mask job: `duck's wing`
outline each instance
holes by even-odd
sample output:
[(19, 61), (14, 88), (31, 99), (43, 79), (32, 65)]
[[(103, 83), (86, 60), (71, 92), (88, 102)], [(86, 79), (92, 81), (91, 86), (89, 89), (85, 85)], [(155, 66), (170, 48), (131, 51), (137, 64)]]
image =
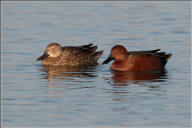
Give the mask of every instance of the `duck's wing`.
[(147, 56), (153, 55), (153, 56), (157, 55), (158, 56), (165, 57), (167, 55), (166, 52), (160, 52), (159, 53), (160, 49), (154, 49), (156, 50), (142, 51), (131, 51), (127, 53), (130, 54), (134, 54), (143, 55), (141, 54), (145, 55), (149, 55)]
[(154, 49), (156, 50), (143, 51), (132, 51), (128, 52), (128, 54), (132, 53), (136, 53), (134, 54), (139, 53), (137, 54), (146, 53), (157, 53), (157, 52), (161, 50), (159, 49)]
[(95, 44), (95, 46), (92, 44), (87, 44), (89, 45), (84, 45), (76, 47), (77, 53), (78, 51), (81, 55), (81, 53), (84, 54), (94, 54), (95, 53), (97, 48), (98, 48)]
[(95, 44), (95, 46), (91, 43), (87, 45), (75, 46), (66, 46), (62, 48), (64, 50), (62, 51), (67, 51), (71, 53), (71, 54), (75, 53), (73, 54), (84, 54), (91, 55), (89, 54), (93, 55), (92, 54), (96, 53), (96, 49), (98, 48)]
[(102, 49), (101, 51), (95, 51), (97, 50), (97, 46), (96, 45), (94, 46), (93, 44), (89, 44), (87, 45), (77, 46), (63, 47), (63, 54), (64, 52), (63, 56), (71, 57), (70, 58), (70, 60), (74, 60), (75, 57), (75, 61), (80, 61), (82, 63), (90, 63), (94, 64), (98, 62), (97, 61), (102, 54), (103, 53)]
[(83, 48), (90, 48), (93, 44), (94, 43), (89, 43), (91, 44), (85, 45), (78, 46), (76, 47)]
[(133, 61), (137, 60), (136, 59), (136, 58), (140, 58), (153, 59), (159, 59), (164, 67), (168, 61), (172, 55), (173, 54), (166, 54), (166, 52), (157, 52), (161, 49), (156, 49), (158, 50), (145, 51), (131, 52), (129, 52), (129, 58)]

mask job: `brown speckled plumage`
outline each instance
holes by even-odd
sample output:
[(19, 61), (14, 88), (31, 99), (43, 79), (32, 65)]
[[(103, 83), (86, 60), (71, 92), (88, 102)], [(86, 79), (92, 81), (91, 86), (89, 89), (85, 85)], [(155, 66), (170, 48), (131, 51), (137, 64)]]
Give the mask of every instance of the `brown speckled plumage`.
[[(93, 65), (97, 64), (97, 61), (100, 56), (101, 56), (103, 51), (97, 51), (96, 53), (97, 46), (93, 46), (93, 44), (84, 45), (80, 46), (70, 46), (62, 47), (59, 44), (55, 43), (50, 43), (47, 47), (44, 54), (46, 55), (46, 56), (44, 59), (42, 56), (37, 59), (38, 60), (42, 60), (42, 64), (44, 65), (59, 66), (76, 66), (89, 65)], [(55, 57), (51, 57), (50, 55), (53, 53), (57, 52), (52, 49), (55, 47), (58, 47), (58, 50), (60, 46), (61, 48), (61, 51), (59, 55)], [(50, 47), (53, 47), (50, 51), (53, 50), (53, 51), (49, 56), (45, 54), (49, 53), (47, 52), (50, 52), (46, 50)]]

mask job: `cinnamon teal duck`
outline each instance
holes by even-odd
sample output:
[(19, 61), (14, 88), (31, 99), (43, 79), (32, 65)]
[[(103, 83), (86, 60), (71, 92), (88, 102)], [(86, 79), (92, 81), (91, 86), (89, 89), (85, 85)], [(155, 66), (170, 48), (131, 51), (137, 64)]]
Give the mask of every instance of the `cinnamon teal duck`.
[(124, 71), (134, 71), (132, 72), (139, 71), (147, 71), (162, 70), (170, 58), (171, 56), (171, 54), (167, 54), (164, 52), (157, 52), (161, 50), (159, 49), (148, 51), (137, 51), (127, 52), (126, 48), (124, 46), (120, 45), (117, 45), (112, 48), (109, 57), (101, 64), (106, 64), (113, 60), (115, 60), (114, 61), (110, 67), (111, 70)]

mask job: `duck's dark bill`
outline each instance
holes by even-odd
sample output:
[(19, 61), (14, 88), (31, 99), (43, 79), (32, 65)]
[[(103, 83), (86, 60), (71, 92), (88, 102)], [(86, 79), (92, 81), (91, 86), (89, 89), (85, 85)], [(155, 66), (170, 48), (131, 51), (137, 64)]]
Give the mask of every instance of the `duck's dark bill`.
[(102, 64), (106, 64), (113, 60), (114, 60), (114, 58), (110, 56), (104, 61), (103, 62)]
[(38, 58), (37, 57), (37, 61), (43, 60), (44, 59), (48, 57), (49, 55), (46, 53), (43, 54), (43, 55)]

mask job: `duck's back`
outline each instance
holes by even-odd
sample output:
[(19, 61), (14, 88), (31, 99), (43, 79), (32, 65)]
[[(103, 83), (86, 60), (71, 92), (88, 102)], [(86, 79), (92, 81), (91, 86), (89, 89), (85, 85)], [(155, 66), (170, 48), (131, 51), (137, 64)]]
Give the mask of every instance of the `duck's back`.
[(130, 70), (135, 71), (146, 71), (155, 70), (159, 70), (163, 69), (166, 64), (168, 60), (171, 56), (171, 54), (167, 54), (164, 52), (159, 52), (158, 54), (159, 49), (151, 51), (149, 51), (133, 52), (129, 53), (128, 60), (129, 64), (133, 66), (132, 67)]

